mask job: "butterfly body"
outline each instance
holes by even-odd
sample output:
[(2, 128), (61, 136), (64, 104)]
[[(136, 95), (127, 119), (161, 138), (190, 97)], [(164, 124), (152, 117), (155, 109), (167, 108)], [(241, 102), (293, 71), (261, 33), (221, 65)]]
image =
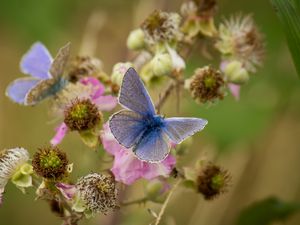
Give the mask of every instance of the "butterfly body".
[(60, 49), (57, 55), (53, 60), (50, 54), (44, 45), (38, 42), (31, 47), (31, 48), (23, 57), (21, 61), (21, 71), (25, 74), (29, 74), (29, 77), (19, 78), (14, 81), (7, 87), (6, 94), (10, 99), (17, 103), (24, 105), (34, 105), (38, 103), (46, 98), (54, 95), (65, 87), (67, 80), (62, 76), (67, 61), (69, 56), (70, 47), (69, 43)]
[(112, 133), (118, 142), (126, 148), (131, 148), (135, 155), (141, 160), (149, 162), (159, 162), (165, 159), (168, 154), (169, 155), (171, 143), (179, 144), (188, 137), (203, 129), (207, 123), (206, 120), (198, 118), (180, 118), (182, 117), (166, 118), (156, 114), (154, 106), (148, 93), (137, 73), (133, 68), (129, 68), (124, 76), (119, 97), (119, 102), (125, 109), (118, 112), (111, 116), (109, 120), (109, 125)]

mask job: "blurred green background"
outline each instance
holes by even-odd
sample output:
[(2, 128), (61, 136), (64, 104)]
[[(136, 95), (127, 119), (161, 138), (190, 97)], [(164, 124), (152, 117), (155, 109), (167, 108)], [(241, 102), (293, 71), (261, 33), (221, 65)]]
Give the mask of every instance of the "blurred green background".
[[(224, 17), (237, 12), (251, 13), (260, 29), (265, 35), (267, 52), (265, 64), (241, 90), (241, 99), (238, 103), (228, 94), (224, 101), (208, 107), (196, 105), (186, 93), (182, 101), (180, 115), (204, 117), (210, 122), (205, 131), (195, 137), (194, 147), (185, 161), (185, 166), (193, 166), (195, 158), (204, 157), (212, 159), (231, 171), (233, 180), (229, 193), (212, 202), (205, 202), (200, 195), (183, 190), (178, 190), (168, 207), (163, 224), (172, 225), (229, 225), (234, 224), (241, 210), (253, 202), (275, 195), (282, 200), (300, 202), (300, 95), (299, 81), (290, 56), (280, 24), (268, 1), (236, 0), (221, 0), (219, 4), (219, 14), (216, 19), (217, 23)], [(109, 73), (114, 63), (125, 60), (129, 53), (126, 47), (126, 39), (129, 32), (140, 24), (153, 9), (173, 10), (178, 11), (181, 1), (175, 0), (50, 0), (11, 0), (9, 1), (0, 1), (0, 64), (1, 68), (0, 89), (0, 149), (22, 146), (34, 153), (38, 147), (48, 143), (54, 132), (55, 123), (51, 123), (52, 118), (47, 113), (47, 102), (35, 107), (23, 107), (9, 101), (4, 94), (6, 86), (14, 79), (21, 76), (19, 69), (19, 60), (34, 41), (41, 40), (54, 55), (58, 48), (68, 41), (72, 42), (72, 56), (78, 53), (85, 30), (86, 24), (91, 14), (95, 12), (102, 14), (107, 18), (97, 38), (97, 49), (95, 54), (103, 61), (105, 71)], [(3, 205), (0, 209), (0, 224), (6, 225), (29, 224), (42, 224), (46, 225), (59, 224), (60, 220), (50, 212), (47, 204), (42, 201), (34, 201), (33, 190), (25, 196), (10, 183), (6, 189)], [(91, 171), (96, 171), (102, 162), (97, 158), (98, 152), (93, 152), (85, 148), (76, 134), (70, 134), (62, 144), (74, 166), (74, 179)], [(85, 220), (81, 224), (149, 224), (152, 219), (146, 209), (150, 208), (157, 211), (160, 207), (151, 204), (146, 206), (130, 207), (124, 210), (118, 221), (113, 222), (113, 215), (101, 216), (89, 221)], [(191, 74), (195, 68), (210, 64), (217, 65), (218, 60), (210, 61), (202, 59), (200, 52), (195, 51), (188, 65), (188, 72)], [(139, 181), (132, 189), (132, 195), (127, 199), (133, 199), (143, 194), (144, 181)], [(161, 111), (168, 116), (174, 114), (176, 103), (171, 101)], [(285, 225), (300, 225), (300, 215), (294, 215), (284, 222)], [(158, 90), (153, 90), (153, 98), (157, 97)]]

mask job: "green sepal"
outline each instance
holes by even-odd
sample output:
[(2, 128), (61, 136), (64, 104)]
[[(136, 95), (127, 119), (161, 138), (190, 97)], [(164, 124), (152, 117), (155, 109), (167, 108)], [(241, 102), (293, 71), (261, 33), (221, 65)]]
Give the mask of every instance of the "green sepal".
[[(24, 188), (32, 186), (32, 179), (31, 175), (33, 172), (32, 166), (26, 163), (27, 164), (22, 165), (13, 175), (11, 179), (12, 183), (13, 183), (19, 188)], [(23, 192), (23, 189), (22, 190)]]
[(99, 139), (98, 134), (97, 136), (93, 130), (89, 130), (87, 131), (83, 131), (79, 132), (81, 138), (85, 145), (86, 145), (91, 148), (96, 148), (99, 143)]

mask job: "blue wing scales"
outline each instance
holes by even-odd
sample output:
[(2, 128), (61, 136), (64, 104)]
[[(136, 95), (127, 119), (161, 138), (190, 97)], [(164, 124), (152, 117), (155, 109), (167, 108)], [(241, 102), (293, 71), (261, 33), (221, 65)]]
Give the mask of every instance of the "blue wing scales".
[(155, 109), (150, 97), (145, 87), (136, 71), (132, 68), (131, 69), (130, 67), (124, 76), (123, 81), (121, 87), (119, 98), (119, 102), (125, 107), (133, 111), (142, 115), (154, 115), (155, 113)]
[(118, 142), (122, 145), (127, 148), (131, 147), (138, 142), (143, 133), (145, 129), (143, 118), (141, 115), (129, 110), (122, 110), (112, 115), (109, 121), (109, 126), (112, 133)]
[(38, 42), (34, 44), (33, 44), (29, 51), (24, 55), (22, 59), (20, 64), (21, 70), (24, 74), (28, 74), (36, 78), (41, 79), (47, 79), (51, 78), (51, 74), (49, 72), (53, 60), (47, 49), (42, 43)]
[(9, 85), (6, 90), (6, 95), (12, 100), (17, 103), (21, 104), (25, 104), (25, 99), (28, 92), (37, 85), (40, 81), (40, 80), (27, 77), (29, 78), (20, 78), (15, 80), (11, 83)]
[(134, 146), (133, 151), (137, 157), (141, 160), (155, 163), (163, 161), (166, 158), (170, 151), (170, 143), (169, 139), (162, 129), (158, 128), (148, 132), (146, 131), (142, 138), (141, 138), (139, 143), (138, 143)]
[(206, 125), (208, 123), (207, 120), (198, 118), (188, 118), (178, 117), (174, 117), (172, 118), (168, 118), (164, 119), (164, 130), (171, 140), (177, 144), (181, 143), (184, 140), (188, 137), (199, 131), (201, 131)]

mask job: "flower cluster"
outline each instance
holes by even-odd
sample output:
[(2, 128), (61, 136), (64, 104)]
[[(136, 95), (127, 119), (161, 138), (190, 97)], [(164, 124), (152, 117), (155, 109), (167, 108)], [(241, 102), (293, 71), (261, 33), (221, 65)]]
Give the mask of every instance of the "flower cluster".
[[(217, 0), (190, 0), (183, 3), (179, 13), (156, 10), (149, 15), (141, 25), (130, 33), (127, 39), (127, 47), (136, 54), (133, 60), (125, 60), (114, 65), (110, 73), (106, 73), (103, 69), (101, 60), (89, 55), (75, 57), (69, 64), (70, 47), (69, 43), (59, 50), (54, 60), (44, 45), (36, 42), (22, 60), (21, 70), (32, 77), (27, 79), (17, 79), (9, 85), (6, 95), (15, 102), (25, 105), (35, 105), (48, 98), (50, 102), (50, 111), (55, 120), (59, 122), (56, 132), (49, 145), (40, 148), (34, 153), (31, 162), (29, 152), (23, 148), (6, 149), (0, 152), (0, 202), (1, 204), (5, 186), (9, 180), (24, 192), (27, 187), (35, 186), (38, 199), (43, 199), (50, 203), (52, 210), (64, 220), (64, 224), (76, 224), (84, 216), (88, 218), (98, 213), (107, 214), (122, 207), (137, 203), (145, 203), (149, 201), (160, 203), (164, 202), (176, 179), (203, 196), (207, 200), (211, 200), (228, 190), (230, 178), (229, 172), (212, 163), (199, 163), (194, 167), (185, 167), (182, 159), (192, 148), (192, 138), (186, 139), (206, 126), (207, 120), (196, 118), (166, 118), (157, 113), (175, 89), (179, 94), (184, 88), (193, 100), (201, 105), (225, 99), (227, 89), (238, 99), (240, 87), (248, 81), (250, 73), (255, 73), (258, 66), (262, 65), (264, 46), (263, 39), (251, 16), (235, 16), (222, 22), (219, 26), (215, 25), (214, 17), (217, 11)], [(97, 157), (102, 157), (104, 164), (90, 170), (103, 172), (83, 175), (76, 181), (72, 181), (73, 164), (69, 162), (66, 153), (58, 146), (69, 132), (76, 132), (86, 146), (101, 153)], [(222, 60), (218, 65), (199, 65), (191, 75), (185, 69), (190, 55), (198, 42), (217, 49)], [(138, 200), (126, 202), (122, 197), (120, 186), (125, 189), (141, 180), (145, 182), (145, 196)], [(155, 88), (160, 97), (157, 103), (153, 104), (147, 91), (148, 86)], [(126, 109), (114, 112), (118, 102)], [(160, 94), (158, 83), (168, 87)]]

